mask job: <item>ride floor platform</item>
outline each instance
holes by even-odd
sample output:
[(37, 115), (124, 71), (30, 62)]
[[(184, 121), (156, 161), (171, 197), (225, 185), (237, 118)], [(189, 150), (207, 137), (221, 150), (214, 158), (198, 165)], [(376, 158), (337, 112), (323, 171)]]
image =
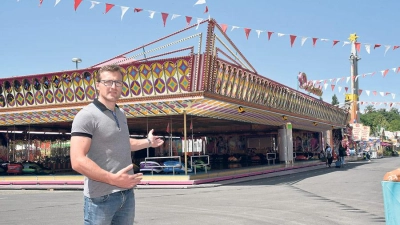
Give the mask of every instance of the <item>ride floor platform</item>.
[[(309, 161), (298, 161), (292, 164), (263, 165), (257, 166), (228, 169), (211, 170), (206, 172), (202, 171), (200, 172), (184, 174), (144, 174), (141, 182), (139, 186), (157, 186), (174, 185), (193, 186), (203, 184), (210, 184), (229, 180), (232, 181), (246, 178), (251, 179), (257, 176), (264, 175), (279, 176), (280, 174), (297, 173), (305, 169), (309, 170), (314, 168), (317, 169), (326, 163), (316, 160), (311, 160)], [(62, 175), (57, 174), (53, 175), (5, 175), (0, 177), (0, 189), (3, 189), (13, 185), (16, 186), (68, 186), (82, 188), (84, 179), (83, 175)]]

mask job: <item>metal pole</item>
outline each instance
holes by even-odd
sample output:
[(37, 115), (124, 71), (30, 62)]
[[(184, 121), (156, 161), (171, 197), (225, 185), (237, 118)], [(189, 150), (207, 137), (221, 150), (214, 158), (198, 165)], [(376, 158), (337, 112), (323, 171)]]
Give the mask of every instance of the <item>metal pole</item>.
[(184, 154), (185, 170), (185, 175), (187, 175), (187, 152), (188, 144), (187, 135), (186, 118), (186, 110), (183, 111), (184, 115), (184, 138), (185, 142), (184, 147)]

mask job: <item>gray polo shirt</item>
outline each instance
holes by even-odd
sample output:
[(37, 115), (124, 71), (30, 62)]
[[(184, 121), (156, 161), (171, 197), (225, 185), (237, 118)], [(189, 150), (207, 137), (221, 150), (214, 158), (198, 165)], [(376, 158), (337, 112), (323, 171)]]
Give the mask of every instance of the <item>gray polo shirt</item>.
[[(114, 112), (106, 108), (102, 103), (96, 99), (91, 103), (78, 112), (73, 121), (72, 125), (71, 136), (82, 136), (91, 138), (91, 145), (87, 157), (94, 161), (101, 168), (112, 173), (116, 173), (131, 164), (132, 164), (131, 157), (129, 130), (127, 124), (127, 119), (124, 113), (123, 113), (116, 104)], [(85, 177), (84, 184), (84, 195), (91, 198), (103, 196), (111, 193), (120, 191), (124, 189), (109, 184), (96, 181)], [(133, 175), (133, 170), (129, 172)]]

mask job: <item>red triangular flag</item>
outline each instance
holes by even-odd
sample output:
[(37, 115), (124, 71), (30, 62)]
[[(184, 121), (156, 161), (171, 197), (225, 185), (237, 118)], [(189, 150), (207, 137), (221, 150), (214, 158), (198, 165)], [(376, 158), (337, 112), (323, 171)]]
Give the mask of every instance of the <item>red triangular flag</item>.
[(386, 92), (385, 95), (386, 96), (390, 94), (390, 92)]
[(375, 44), (374, 46), (374, 50), (376, 48), (381, 47), (381, 44)]
[(169, 122), (166, 129), (167, 134), (168, 133), (170, 133)]
[(249, 28), (244, 28), (244, 29), (246, 36), (247, 40), (251, 31), (251, 29)]
[(334, 46), (339, 42), (341, 42), (337, 40), (333, 40), (333, 44), (332, 48)]
[(313, 45), (315, 48), (316, 42), (318, 39), (319, 38), (312, 38), (313, 42)]
[(393, 103), (390, 103), (390, 107), (394, 106), (393, 105)]
[(106, 9), (104, 14), (108, 13), (108, 11), (112, 9), (114, 6), (114, 4), (112, 4), (106, 3)]
[(345, 90), (347, 94), (348, 88), (349, 87), (345, 87)]
[[(223, 32), (226, 33), (227, 27), (229, 27), (225, 24), (221, 24), (220, 26), (221, 26)], [(400, 67), (399, 66), (399, 68), (400, 68)]]
[(208, 13), (208, 6), (206, 6), (204, 13)]
[(400, 67), (399, 66), (396, 72), (397, 74), (400, 70)]
[(192, 18), (193, 17), (187, 16), (186, 17), (187, 26), (189, 26), (191, 22)]
[(332, 91), (333, 91), (335, 87), (336, 86), (332, 84), (331, 87)]
[(386, 69), (387, 70), (384, 70), (382, 75), (383, 75), (384, 78), (387, 74), (389, 70), (390, 69)]
[(363, 90), (361, 89), (358, 90), (358, 95), (360, 96)]
[(356, 41), (355, 46), (356, 49), (359, 53), (360, 51), (360, 43), (357, 43)]
[(400, 46), (394, 46), (393, 49), (394, 50), (400, 47)]
[(134, 8), (134, 12), (137, 13), (135, 12), (140, 12), (144, 10), (140, 8)]
[(81, 3), (82, 1), (82, 0), (74, 0), (74, 6), (75, 12)]
[(290, 39), (291, 47), (292, 47), (294, 43), (297, 36), (295, 35), (290, 35)]
[(373, 91), (374, 96), (378, 95), (377, 94), (377, 91)]
[(271, 36), (274, 32), (267, 31), (269, 32), (267, 32), (268, 36), (268, 40), (270, 40)]
[(166, 22), (166, 21), (168, 17), (169, 14), (167, 13), (160, 13), (162, 14), (162, 18), (164, 26), (165, 28)]
[(39, 7), (42, 5), (43, 1), (44, 0), (39, 0)]

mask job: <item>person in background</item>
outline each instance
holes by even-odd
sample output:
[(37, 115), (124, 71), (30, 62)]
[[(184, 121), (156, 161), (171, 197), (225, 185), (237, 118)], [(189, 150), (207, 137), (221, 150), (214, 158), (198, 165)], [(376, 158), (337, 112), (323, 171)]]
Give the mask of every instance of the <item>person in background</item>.
[(154, 148), (163, 144), (163, 140), (153, 135), (153, 129), (148, 133), (147, 138), (141, 139), (136, 139), (130, 138), (127, 119), (122, 109), (120, 109), (116, 103), (121, 96), (123, 84), (123, 73), (120, 67), (116, 65), (107, 65), (99, 69), (96, 79), (96, 86), (98, 98), (79, 111), (75, 117), (72, 124), (71, 134), (70, 155), (72, 168), (79, 173), (85, 176), (84, 183), (84, 225), (109, 225), (113, 224), (126, 225), (131, 225), (134, 223), (135, 211), (135, 201), (133, 189), (142, 180), (142, 173), (134, 174), (131, 158), (131, 151), (135, 151), (150, 147)]
[(341, 164), (341, 166), (344, 166), (345, 162), (346, 150), (346, 142), (344, 141), (343, 140), (339, 146), (339, 157)]
[(325, 152), (326, 158), (326, 166), (331, 167), (331, 166), (333, 159), (333, 153), (331, 148), (328, 143), (326, 146)]

